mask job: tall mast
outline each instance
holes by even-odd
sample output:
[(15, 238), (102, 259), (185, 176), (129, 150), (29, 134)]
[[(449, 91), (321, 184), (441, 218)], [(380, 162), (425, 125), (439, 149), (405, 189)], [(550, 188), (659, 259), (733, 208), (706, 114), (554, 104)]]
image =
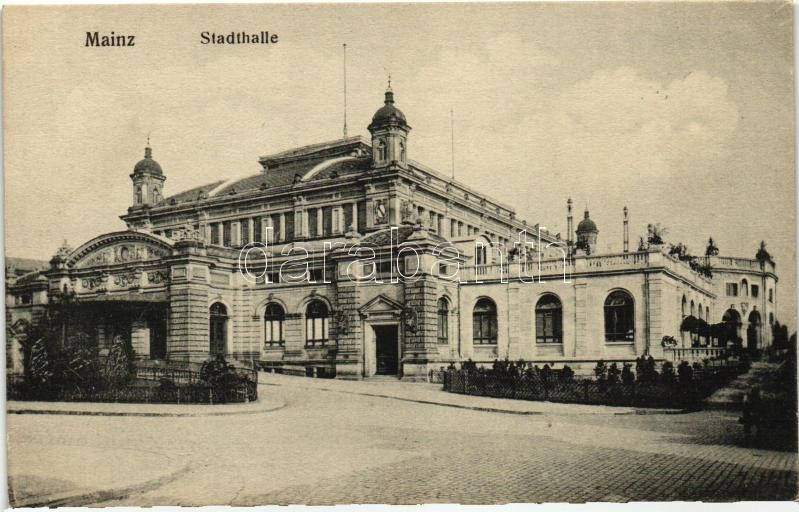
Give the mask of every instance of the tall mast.
[(344, 111), (343, 115), (344, 119), (343, 128), (343, 137), (346, 138), (348, 137), (347, 121), (347, 65), (346, 54), (347, 46), (345, 42), (343, 45), (343, 91)]

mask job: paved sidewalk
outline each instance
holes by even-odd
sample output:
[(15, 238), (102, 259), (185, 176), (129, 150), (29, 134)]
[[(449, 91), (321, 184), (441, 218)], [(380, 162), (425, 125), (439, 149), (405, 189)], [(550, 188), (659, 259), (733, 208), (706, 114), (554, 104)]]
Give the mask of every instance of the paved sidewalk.
[(14, 507), (35, 507), (88, 504), (117, 496), (122, 496), (135, 492), (141, 492), (158, 487), (173, 480), (190, 469), (188, 464), (174, 457), (144, 450), (96, 448), (87, 446), (65, 446), (36, 443), (20, 443), (13, 446), (8, 452), (9, 496), (10, 505)]
[(363, 381), (349, 381), (330, 379), (317, 379), (268, 373), (260, 373), (258, 382), (269, 385), (288, 386), (401, 400), (420, 403), (483, 411), (522, 415), (616, 415), (639, 414), (675, 414), (683, 411), (668, 409), (638, 409), (638, 408), (528, 401), (456, 394), (443, 391), (441, 384), (414, 382), (406, 382), (391, 378), (374, 378)]
[(7, 401), (7, 414), (46, 414), (69, 415), (110, 416), (149, 416), (180, 417), (215, 416), (239, 414), (249, 414), (262, 413), (277, 410), (285, 406), (285, 402), (281, 399), (270, 396), (269, 389), (262, 387), (259, 391), (258, 401), (246, 403), (206, 405), (202, 404), (138, 404), (116, 403), (60, 402)]

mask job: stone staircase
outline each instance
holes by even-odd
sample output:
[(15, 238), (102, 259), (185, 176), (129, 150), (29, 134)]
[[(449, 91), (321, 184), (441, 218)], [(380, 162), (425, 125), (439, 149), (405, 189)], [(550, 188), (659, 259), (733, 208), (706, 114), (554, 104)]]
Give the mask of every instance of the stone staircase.
[(763, 362), (754, 362), (748, 372), (737, 377), (727, 385), (719, 389), (703, 401), (706, 408), (714, 409), (723, 409), (740, 410), (742, 401), (745, 393), (754, 386), (758, 386), (762, 388), (768, 388), (768, 384), (773, 380), (780, 366), (779, 364)]

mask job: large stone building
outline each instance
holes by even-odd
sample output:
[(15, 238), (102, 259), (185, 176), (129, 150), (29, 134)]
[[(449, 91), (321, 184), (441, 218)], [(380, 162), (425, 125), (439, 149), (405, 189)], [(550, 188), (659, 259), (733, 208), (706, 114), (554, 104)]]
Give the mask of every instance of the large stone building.
[(596, 254), (599, 230), (586, 211), (574, 234), (571, 199), (567, 204), (568, 233), (564, 239), (516, 217), (514, 209), (411, 159), (412, 130), (389, 90), (369, 125), (370, 141), (357, 136), (308, 146), (260, 158), (261, 172), (243, 179), (217, 181), (169, 196), (165, 192), (167, 174), (148, 148), (132, 172), (132, 205), (122, 217), (128, 229), (101, 235), (72, 250), (65, 244), (52, 259), (49, 269), (19, 276), (7, 284), (7, 308), (12, 318), (36, 318), (32, 311), (70, 299), (70, 332), (82, 330), (104, 348), (117, 336), (129, 339), (138, 357), (200, 362), (215, 353), (288, 372), (356, 379), (383, 373), (416, 380), (453, 361), (487, 362), (506, 357), (590, 368), (596, 360), (628, 361), (647, 353), (659, 359), (705, 358), (724, 350), (713, 336), (681, 331), (687, 317), (728, 326), (751, 348), (769, 344), (777, 297), (775, 268), (770, 259), (708, 257), (712, 279), (655, 245), (629, 251), (627, 208), (619, 218), (624, 227), (624, 252)]

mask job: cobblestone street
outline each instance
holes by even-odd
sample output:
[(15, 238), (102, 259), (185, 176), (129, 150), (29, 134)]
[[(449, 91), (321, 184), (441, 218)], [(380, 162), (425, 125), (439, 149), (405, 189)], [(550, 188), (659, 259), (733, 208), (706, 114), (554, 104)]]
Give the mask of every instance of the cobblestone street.
[[(398, 503), (444, 502), (487, 503), (559, 501), (698, 500), (792, 500), (796, 494), (797, 477), (795, 453), (742, 448), (742, 433), (735, 412), (708, 411), (686, 414), (616, 414), (606, 407), (603, 413), (568, 414), (562, 405), (549, 409), (542, 403), (542, 414), (523, 415), (460, 409), (346, 392), (349, 382), (335, 382), (335, 390), (316, 389), (309, 379), (266, 376), (260, 393), (286, 401), (285, 408), (264, 413), (190, 418), (35, 415), (9, 415), (10, 475), (20, 483), (32, 472), (13, 449), (46, 444), (74, 452), (75, 447), (142, 452), (174, 462), (177, 473), (160, 484), (114, 497), (70, 504), (139, 505)], [(148, 459), (134, 469), (120, 456), (101, 471), (132, 475), (130, 480), (147, 481)], [(98, 487), (89, 471), (76, 484), (82, 489)], [(59, 490), (79, 476), (63, 475), (59, 480)], [(166, 470), (152, 467), (153, 479)], [(369, 383), (351, 383), (354, 391)]]

